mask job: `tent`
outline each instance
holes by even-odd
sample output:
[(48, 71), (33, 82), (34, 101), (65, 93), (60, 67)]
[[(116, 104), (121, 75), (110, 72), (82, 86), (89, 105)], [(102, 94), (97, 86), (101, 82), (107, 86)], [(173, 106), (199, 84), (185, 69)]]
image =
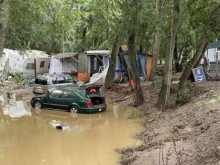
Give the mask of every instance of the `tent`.
[[(148, 79), (146, 78), (150, 76), (149, 75), (151, 67), (151, 60), (152, 56), (147, 54), (141, 53), (136, 53), (137, 66), (137, 70), (140, 78), (145, 79), (143, 80)], [(122, 61), (120, 57), (121, 56), (118, 56), (116, 62), (116, 68), (115, 81), (117, 81), (121, 82), (122, 80), (122, 78), (125, 72), (125, 69), (123, 68)], [(130, 66), (130, 62), (129, 59), (128, 54), (126, 51), (124, 54), (124, 57), (128, 66)]]

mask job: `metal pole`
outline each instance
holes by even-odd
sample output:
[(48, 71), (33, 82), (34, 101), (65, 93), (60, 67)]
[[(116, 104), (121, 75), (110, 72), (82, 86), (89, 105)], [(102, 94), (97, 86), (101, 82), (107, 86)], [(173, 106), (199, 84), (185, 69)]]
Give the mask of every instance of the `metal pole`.
[(35, 79), (37, 77), (36, 70), (36, 58), (34, 58), (34, 73)]

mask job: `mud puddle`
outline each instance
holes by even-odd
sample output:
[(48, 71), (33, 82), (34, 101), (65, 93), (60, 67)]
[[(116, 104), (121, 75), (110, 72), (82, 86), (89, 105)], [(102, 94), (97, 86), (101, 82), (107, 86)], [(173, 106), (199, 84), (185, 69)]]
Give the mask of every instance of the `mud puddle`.
[[(30, 101), (14, 100), (10, 102), (3, 97), (0, 97), (0, 101), (2, 102), (2, 108), (0, 108), (0, 164), (9, 165), (42, 165), (95, 165), (99, 164), (108, 165), (119, 164), (120, 155), (114, 151), (117, 148), (122, 148), (140, 145), (141, 141), (133, 137), (144, 129), (142, 121), (136, 122), (128, 119), (132, 112), (131, 108), (126, 107), (115, 104), (108, 104), (108, 109), (104, 113), (86, 114), (73, 114), (66, 112), (42, 109), (32, 109), (29, 102)], [(57, 125), (67, 125), (69, 129), (63, 130), (56, 129)]]

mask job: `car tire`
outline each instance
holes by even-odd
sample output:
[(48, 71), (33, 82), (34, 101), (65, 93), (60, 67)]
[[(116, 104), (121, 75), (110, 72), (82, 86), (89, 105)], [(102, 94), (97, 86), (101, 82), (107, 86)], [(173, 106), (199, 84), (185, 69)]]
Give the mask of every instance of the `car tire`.
[(35, 101), (33, 105), (34, 108), (42, 108), (43, 107), (41, 102), (39, 101)]
[(69, 112), (74, 113), (79, 113), (80, 111), (78, 107), (76, 106), (71, 106), (69, 110)]

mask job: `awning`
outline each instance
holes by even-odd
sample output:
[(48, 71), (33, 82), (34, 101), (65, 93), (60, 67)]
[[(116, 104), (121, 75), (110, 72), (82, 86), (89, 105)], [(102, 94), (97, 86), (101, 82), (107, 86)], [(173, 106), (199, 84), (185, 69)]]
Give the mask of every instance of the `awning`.
[(214, 43), (210, 43), (208, 46), (209, 49), (215, 48), (219, 48), (220, 46), (220, 40), (218, 40), (218, 41)]
[(89, 50), (91, 51), (86, 51), (84, 52), (88, 55), (107, 55), (107, 56), (111, 54), (111, 51), (109, 50)]
[(54, 55), (55, 58), (70, 58), (75, 56), (78, 55), (78, 52), (69, 52), (65, 53), (62, 53)]

